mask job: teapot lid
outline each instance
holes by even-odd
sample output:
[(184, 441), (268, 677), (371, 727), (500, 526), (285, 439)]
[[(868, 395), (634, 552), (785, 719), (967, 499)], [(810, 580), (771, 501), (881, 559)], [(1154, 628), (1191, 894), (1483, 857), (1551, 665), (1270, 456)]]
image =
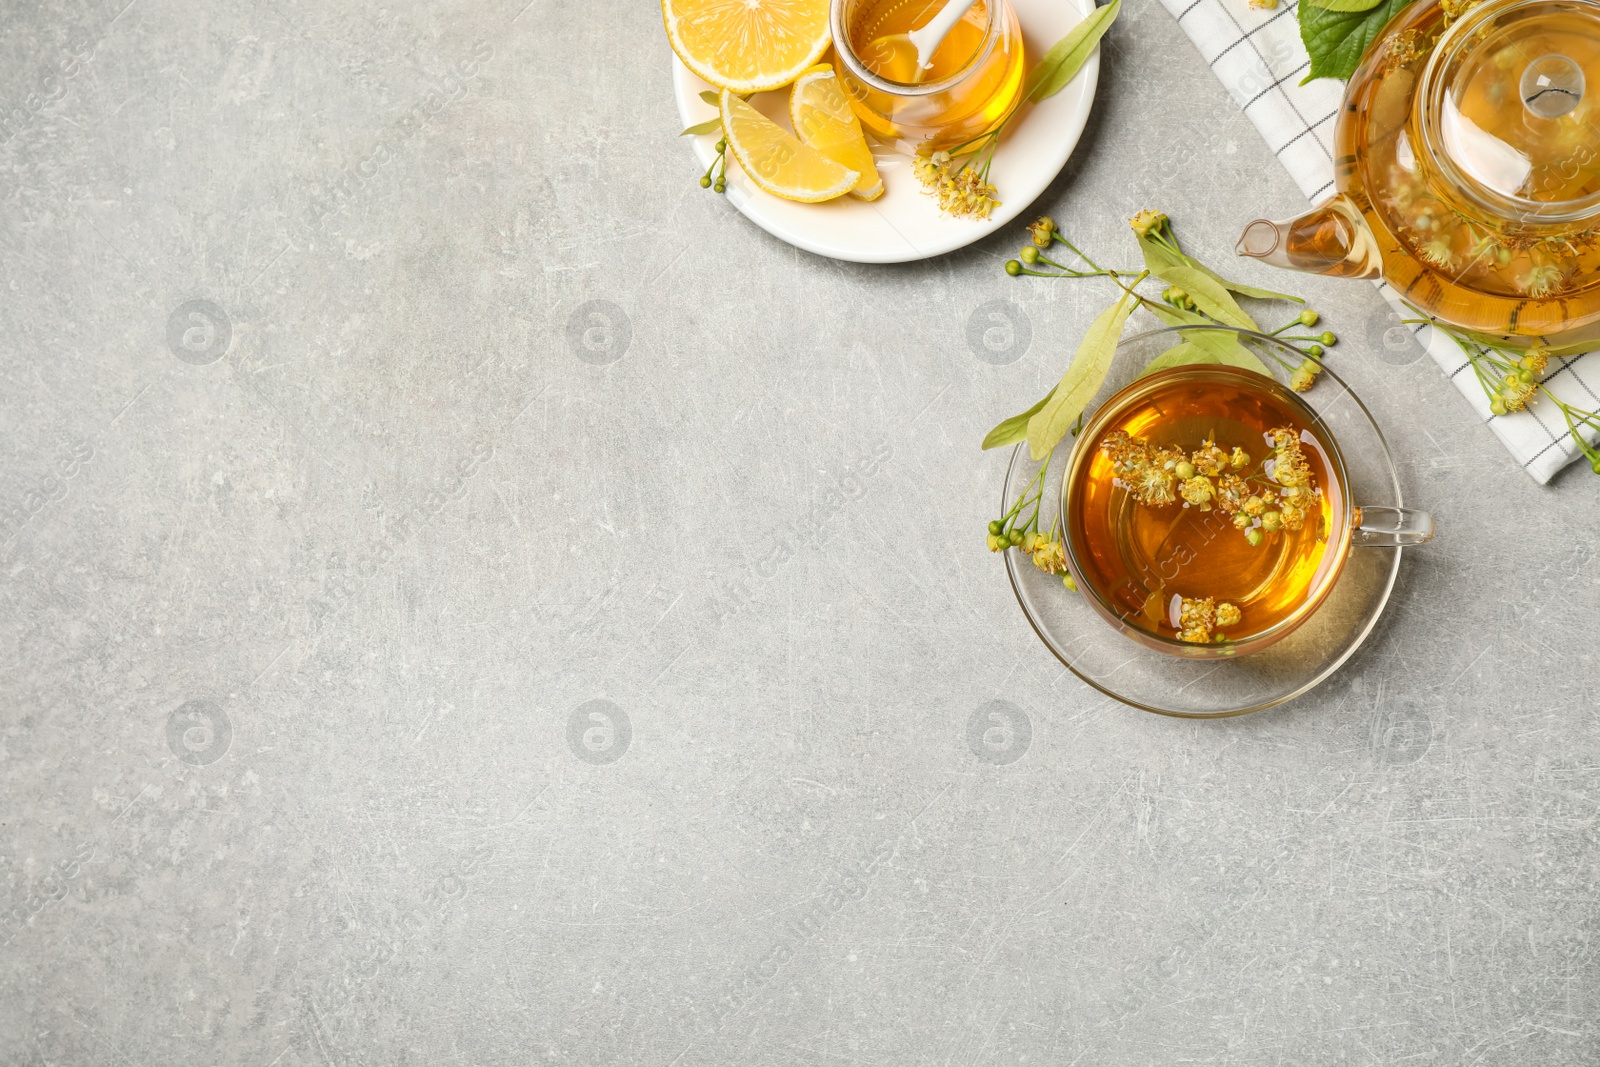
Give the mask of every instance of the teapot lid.
[(1600, 3), (1595, 0), (1488, 0), (1467, 10), (1439, 39), (1424, 70), (1418, 95), (1423, 135), (1451, 180), (1496, 216), (1539, 224), (1582, 222), (1600, 213)]

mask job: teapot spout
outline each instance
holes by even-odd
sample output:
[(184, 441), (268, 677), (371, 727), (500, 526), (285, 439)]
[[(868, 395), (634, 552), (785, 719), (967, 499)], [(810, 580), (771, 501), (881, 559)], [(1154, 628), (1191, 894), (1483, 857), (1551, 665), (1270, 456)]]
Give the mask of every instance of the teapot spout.
[(1246, 227), (1236, 247), (1236, 253), (1293, 270), (1336, 277), (1378, 278), (1382, 271), (1382, 258), (1374, 235), (1355, 203), (1340, 192), (1303, 216), (1284, 222), (1257, 219)]

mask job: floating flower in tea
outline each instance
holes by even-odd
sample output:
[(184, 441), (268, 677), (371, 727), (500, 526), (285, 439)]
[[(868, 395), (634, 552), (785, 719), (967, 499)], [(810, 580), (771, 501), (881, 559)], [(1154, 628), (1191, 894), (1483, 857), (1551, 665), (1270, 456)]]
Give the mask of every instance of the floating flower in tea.
[(1111, 432), (1101, 441), (1101, 451), (1111, 460), (1117, 484), (1125, 488), (1138, 503), (1150, 507), (1162, 507), (1183, 500), (1183, 506), (1209, 513), (1214, 508), (1233, 517), (1233, 527), (1245, 532), (1253, 547), (1263, 543), (1260, 532), (1297, 531), (1304, 527), (1309, 506), (1318, 493), (1299, 433), (1290, 427), (1278, 427), (1266, 435), (1274, 450), (1257, 471), (1245, 473), (1251, 464), (1251, 455), (1238, 445), (1226, 450), (1208, 436), (1192, 454), (1172, 447), (1156, 447), (1121, 430)]

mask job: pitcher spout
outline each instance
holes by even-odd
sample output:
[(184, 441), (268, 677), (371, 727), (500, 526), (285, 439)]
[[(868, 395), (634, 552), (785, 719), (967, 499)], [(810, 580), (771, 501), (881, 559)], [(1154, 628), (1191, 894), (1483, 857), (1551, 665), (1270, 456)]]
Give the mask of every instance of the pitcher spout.
[(1340, 192), (1303, 216), (1284, 222), (1257, 219), (1246, 227), (1236, 247), (1237, 254), (1262, 260), (1280, 267), (1327, 276), (1376, 279), (1382, 272), (1382, 259), (1376, 239), (1356, 204)]

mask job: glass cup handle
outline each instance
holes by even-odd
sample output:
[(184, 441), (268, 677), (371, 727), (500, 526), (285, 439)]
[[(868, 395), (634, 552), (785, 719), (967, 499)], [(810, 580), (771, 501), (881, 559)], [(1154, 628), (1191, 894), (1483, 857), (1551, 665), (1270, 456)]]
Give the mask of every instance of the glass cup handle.
[(1432, 516), (1428, 513), (1413, 509), (1384, 506), (1371, 506), (1356, 508), (1353, 516), (1355, 529), (1351, 544), (1358, 546), (1393, 547), (1422, 544), (1432, 540), (1435, 531)]

